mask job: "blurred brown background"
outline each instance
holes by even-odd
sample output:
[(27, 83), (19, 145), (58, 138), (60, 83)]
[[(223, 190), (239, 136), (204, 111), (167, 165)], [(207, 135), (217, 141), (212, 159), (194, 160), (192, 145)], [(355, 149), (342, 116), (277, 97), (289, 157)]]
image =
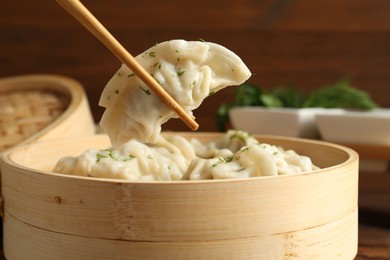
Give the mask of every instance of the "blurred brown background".
[[(198, 0), (194, 1), (158, 0), (129, 1), (121, 0), (84, 0), (83, 2), (112, 33), (134, 56), (158, 42), (178, 38), (189, 40), (203, 39), (221, 44), (236, 52), (244, 61), (255, 75), (249, 81), (267, 88), (291, 83), (302, 89), (307, 90), (334, 82), (344, 77), (349, 77), (354, 86), (370, 92), (374, 100), (382, 106), (390, 107), (390, 95), (388, 89), (390, 85), (390, 0), (265, 0), (261, 1), (249, 0)], [(102, 111), (97, 104), (102, 89), (120, 65), (119, 61), (82, 27), (53, 0), (0, 1), (0, 77), (37, 73), (50, 73), (66, 75), (75, 78), (83, 84), (87, 92), (95, 119), (99, 121)], [(230, 102), (233, 98), (234, 88), (229, 88), (208, 98), (195, 113), (201, 131), (216, 131), (215, 114), (218, 107), (222, 102)], [(164, 128), (175, 130), (188, 130), (185, 124), (178, 120), (171, 120)]]

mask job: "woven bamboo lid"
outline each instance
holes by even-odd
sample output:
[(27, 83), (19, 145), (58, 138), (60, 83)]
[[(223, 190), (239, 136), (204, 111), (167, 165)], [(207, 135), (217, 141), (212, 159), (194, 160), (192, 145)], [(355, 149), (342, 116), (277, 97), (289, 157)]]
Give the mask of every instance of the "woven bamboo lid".
[[(73, 79), (57, 75), (24, 75), (0, 79), (0, 153), (21, 143), (30, 143), (38, 140), (58, 137), (88, 134), (94, 134), (94, 125), (85, 94), (82, 85)], [(85, 119), (78, 124), (74, 124), (72, 128), (68, 127), (67, 130), (58, 131), (58, 127), (62, 128), (69, 124), (74, 113), (78, 114)]]

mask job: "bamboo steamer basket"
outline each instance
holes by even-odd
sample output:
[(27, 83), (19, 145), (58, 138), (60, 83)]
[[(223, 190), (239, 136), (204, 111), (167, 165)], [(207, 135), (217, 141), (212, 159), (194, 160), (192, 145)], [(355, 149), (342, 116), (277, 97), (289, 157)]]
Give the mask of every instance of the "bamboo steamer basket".
[(21, 145), (38, 141), (64, 137), (68, 136), (89, 135), (95, 133), (95, 127), (86, 96), (82, 85), (78, 82), (70, 78), (58, 75), (36, 74), (38, 75), (26, 75), (9, 77), (0, 79), (0, 153), (17, 145)]
[[(238, 180), (221, 180), (162, 182), (130, 182), (108, 179), (99, 179), (56, 174), (51, 171), (58, 159), (66, 155), (77, 155), (89, 148), (108, 148), (110, 143), (106, 135), (96, 135), (81, 139), (63, 139), (26, 145), (4, 154), (2, 169), (3, 173), (2, 180), (4, 203), (4, 253), (8, 259), (308, 259), (353, 259), (357, 253), (358, 221), (358, 154), (346, 147), (319, 141), (273, 136), (255, 136), (262, 142), (281, 146), (311, 157), (315, 164), (323, 169), (314, 172), (282, 176), (260, 177)], [(206, 142), (218, 137), (219, 133), (179, 133), (187, 137), (195, 137)]]
[(78, 136), (91, 135), (95, 133), (95, 126), (87, 98), (82, 85), (77, 81), (71, 78), (59, 75), (47, 74), (33, 74), (8, 77), (0, 79), (0, 155), (6, 151), (18, 146), (40, 141), (66, 137), (71, 136)]

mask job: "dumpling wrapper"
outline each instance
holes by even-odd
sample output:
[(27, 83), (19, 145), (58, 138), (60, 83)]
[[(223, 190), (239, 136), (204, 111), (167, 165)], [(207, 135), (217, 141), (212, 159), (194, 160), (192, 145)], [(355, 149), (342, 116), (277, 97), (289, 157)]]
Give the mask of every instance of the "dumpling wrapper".
[[(224, 47), (214, 43), (198, 41), (172, 40), (157, 44), (136, 57), (137, 60), (182, 107), (191, 115), (193, 110), (200, 106), (203, 100), (212, 93), (216, 92), (225, 87), (242, 84), (251, 76), (251, 72), (243, 62), (236, 54)], [(137, 77), (123, 64), (106, 86), (102, 93), (99, 104), (106, 108), (99, 124), (109, 137), (114, 148), (120, 147), (131, 139), (137, 139), (146, 143), (156, 143), (161, 131), (161, 125), (171, 118), (178, 118), (178, 115), (167, 106)]]

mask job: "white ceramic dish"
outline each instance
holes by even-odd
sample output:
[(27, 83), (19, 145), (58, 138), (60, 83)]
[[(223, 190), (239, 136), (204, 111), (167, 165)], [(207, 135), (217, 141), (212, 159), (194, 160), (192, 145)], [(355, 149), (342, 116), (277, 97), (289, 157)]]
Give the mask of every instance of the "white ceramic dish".
[(340, 109), (305, 108), (300, 109), (290, 108), (276, 108), (254, 107), (238, 107), (230, 109), (229, 113), (229, 117), (233, 127), (235, 128), (253, 133), (272, 135), (277, 135), (294, 137), (318, 139), (319, 135), (315, 122), (315, 115), (320, 114), (337, 113), (341, 113)]
[[(316, 122), (322, 139), (331, 142), (347, 144), (385, 145), (390, 145), (390, 109), (377, 109), (369, 111), (350, 111), (344, 110), (340, 113), (328, 114), (316, 114)], [(361, 158), (360, 165), (360, 169), (378, 172), (383, 172), (389, 170), (389, 162), (385, 160), (369, 159)]]

